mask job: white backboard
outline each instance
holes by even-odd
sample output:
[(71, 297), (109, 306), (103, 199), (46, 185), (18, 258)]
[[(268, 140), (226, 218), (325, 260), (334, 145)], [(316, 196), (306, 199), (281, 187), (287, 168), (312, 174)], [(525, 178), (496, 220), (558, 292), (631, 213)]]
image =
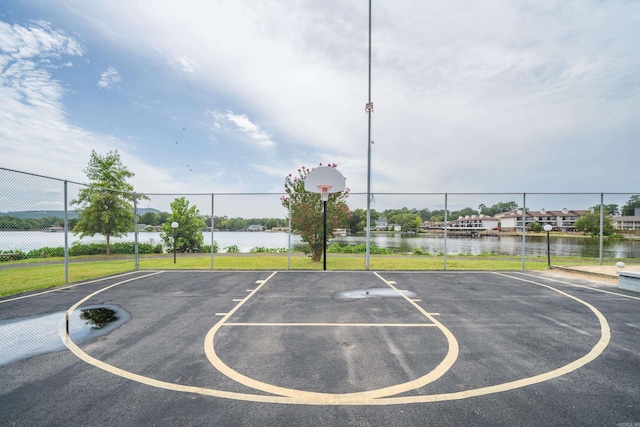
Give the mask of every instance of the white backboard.
[[(345, 177), (334, 167), (321, 166), (313, 169), (309, 173), (305, 178), (304, 186), (306, 191), (317, 193), (335, 193), (345, 191)], [(330, 187), (328, 190), (326, 186)]]

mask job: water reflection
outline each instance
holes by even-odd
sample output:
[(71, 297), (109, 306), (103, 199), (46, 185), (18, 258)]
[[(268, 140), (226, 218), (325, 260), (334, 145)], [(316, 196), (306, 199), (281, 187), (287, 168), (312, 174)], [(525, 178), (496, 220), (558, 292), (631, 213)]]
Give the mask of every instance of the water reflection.
[[(65, 312), (62, 311), (48, 314), (10, 319), (0, 321), (0, 366), (11, 364), (23, 359), (46, 353), (64, 350), (66, 348), (62, 340), (66, 329)], [(130, 314), (122, 308), (115, 306), (90, 306), (73, 311), (69, 317), (69, 334), (72, 340), (78, 344), (85, 343), (100, 336), (107, 334), (132, 318)]]
[[(503, 236), (474, 238), (455, 236), (447, 236), (447, 253), (463, 255), (500, 254), (507, 255), (522, 255), (522, 236)], [(438, 255), (444, 252), (444, 236), (422, 235), (410, 235), (398, 233), (385, 233), (371, 235), (371, 242), (379, 247), (384, 247), (398, 253), (411, 253), (415, 247), (434, 255)], [(555, 237), (551, 236), (550, 245), (551, 256), (576, 256), (594, 258), (599, 257), (599, 239), (576, 237)], [(640, 240), (609, 241), (605, 239), (603, 246), (603, 257), (608, 258), (640, 258)], [(546, 236), (526, 236), (525, 255), (530, 256), (546, 256), (547, 247)], [(365, 237), (357, 235), (355, 236), (337, 237), (333, 240), (343, 245), (353, 245), (365, 243)]]
[(411, 290), (396, 290), (389, 288), (381, 288), (373, 287), (375, 288), (358, 289), (339, 291), (335, 292), (330, 296), (333, 300), (341, 302), (354, 301), (362, 299), (377, 298), (402, 298), (405, 296), (411, 298), (417, 297), (417, 294)]
[(80, 310), (80, 318), (86, 321), (85, 324), (90, 325), (92, 330), (101, 329), (108, 324), (114, 322), (118, 320), (116, 313), (116, 311), (109, 308), (104, 307), (95, 308), (83, 309)]
[[(473, 255), (488, 254), (520, 255), (522, 250), (522, 236), (501, 235), (497, 237), (472, 238), (448, 235), (447, 242), (447, 254)], [(416, 247), (435, 255), (444, 252), (444, 240), (442, 235), (387, 233), (371, 233), (371, 240), (376, 246), (389, 248), (398, 253), (410, 253)], [(243, 252), (248, 252), (254, 247), (277, 248), (287, 248), (289, 240), (288, 233), (270, 232), (215, 232), (214, 237), (220, 248), (236, 245)], [(64, 246), (64, 233), (20, 232), (2, 231), (0, 242), (0, 250), (13, 251), (17, 249), (27, 251), (48, 246), (52, 247)], [(599, 256), (599, 239), (566, 236), (560, 237), (551, 235), (551, 256), (581, 256), (595, 258)], [(640, 258), (640, 240), (604, 241), (604, 258)], [(526, 240), (526, 256), (546, 256), (546, 236), (528, 236)], [(365, 244), (366, 238), (363, 234), (336, 238), (331, 240), (343, 244)], [(160, 233), (146, 232), (139, 235), (140, 243), (161, 242)], [(302, 250), (307, 246), (302, 243), (299, 235), (291, 234), (291, 244), (298, 250)], [(134, 242), (134, 234), (129, 234), (113, 241)], [(85, 243), (105, 241), (97, 236), (81, 240)], [(204, 241), (208, 243), (211, 239), (211, 233), (204, 232)]]

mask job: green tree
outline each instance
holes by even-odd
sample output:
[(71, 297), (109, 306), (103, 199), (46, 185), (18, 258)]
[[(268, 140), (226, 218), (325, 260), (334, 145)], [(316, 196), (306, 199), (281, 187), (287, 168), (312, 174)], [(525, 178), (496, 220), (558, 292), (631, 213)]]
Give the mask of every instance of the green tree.
[[(600, 214), (598, 210), (593, 212), (588, 212), (577, 219), (574, 225), (577, 231), (581, 231), (586, 234), (590, 234), (592, 237), (596, 237), (600, 235)], [(614, 233), (614, 228), (610, 218), (604, 215), (603, 222), (603, 235), (607, 236)]]
[[(77, 199), (71, 200), (71, 204), (79, 207), (75, 210), (79, 213), (78, 221), (73, 229), (73, 234), (78, 234), (82, 237), (100, 234), (106, 237), (106, 253), (110, 255), (110, 237), (120, 237), (129, 232), (133, 232), (133, 205), (134, 191), (133, 187), (127, 180), (135, 175), (122, 164), (118, 151), (111, 151), (102, 156), (92, 150), (88, 166), (84, 171), (91, 185), (80, 190)], [(137, 194), (138, 199), (147, 199), (145, 195)]]
[(431, 216), (431, 213), (429, 209), (427, 208), (425, 208), (419, 211), (420, 216), (423, 221), (427, 221), (430, 220)]
[(138, 221), (139, 223), (144, 224), (145, 224), (154, 226), (162, 224), (159, 222), (159, 214), (154, 212), (147, 212), (141, 216), (140, 217)]
[(539, 223), (538, 222), (534, 222), (529, 225), (529, 230), (532, 232), (538, 233), (544, 231), (544, 230), (543, 226)]
[(633, 195), (629, 200), (622, 208), (622, 215), (625, 216), (634, 216), (635, 210), (636, 208), (640, 208), (640, 195)]
[(346, 227), (347, 227), (353, 235), (364, 230), (366, 226), (366, 210), (359, 208), (351, 211), (347, 221)]
[(387, 218), (390, 223), (399, 224), (404, 232), (405, 231), (411, 229), (416, 229), (420, 227), (422, 221), (420, 216), (416, 214), (408, 213), (400, 213)]
[(249, 224), (248, 223), (245, 219), (238, 217), (234, 217), (236, 218), (231, 218), (223, 222), (222, 226), (221, 224), (221, 229), (223, 229), (233, 231), (243, 230), (247, 228)]
[[(366, 229), (366, 218), (367, 210), (359, 208), (351, 211), (348, 217), (344, 226), (349, 229), (352, 234), (360, 233)], [(370, 213), (371, 225), (374, 225), (375, 220), (379, 219), (380, 215), (375, 209), (371, 209)]]
[[(605, 215), (617, 215), (619, 212), (619, 206), (616, 204), (605, 204), (607, 205), (603, 205)], [(596, 205), (590, 208), (591, 209), (599, 212), (600, 208), (600, 205)]]
[[(288, 175), (285, 179), (285, 187), (286, 195), (281, 198), (282, 206), (288, 209), (291, 204), (291, 220), (292, 228), (300, 234), (302, 241), (307, 243), (311, 253), (312, 261), (321, 261), (324, 244), (323, 237), (324, 230), (323, 223), (323, 204), (320, 194), (308, 192), (304, 189), (304, 180), (311, 170), (303, 166), (298, 171), (298, 176)], [(333, 230), (342, 226), (348, 218), (349, 210), (346, 201), (349, 192), (347, 188), (344, 192), (329, 194), (327, 204), (327, 239), (333, 236)]]
[(456, 219), (461, 216), (464, 217), (478, 214), (478, 211), (475, 210), (470, 207), (467, 207), (460, 210), (461, 211), (456, 211), (452, 212), (451, 216), (452, 218), (450, 219)]
[(171, 213), (167, 218), (166, 222), (162, 224), (162, 231), (160, 235), (168, 252), (172, 251), (174, 247), (174, 230), (171, 225), (174, 221), (178, 223), (178, 227), (175, 231), (177, 238), (175, 244), (177, 252), (186, 253), (191, 253), (200, 252), (204, 243), (204, 238), (202, 234), (202, 230), (205, 226), (205, 221), (199, 216), (199, 211), (195, 205), (191, 206), (185, 198), (181, 197), (174, 200), (170, 205), (171, 209)]
[(489, 207), (483, 204), (478, 205), (478, 209), (479, 213), (485, 215), (494, 216), (501, 213), (508, 212), (518, 209), (518, 203), (512, 201), (509, 202), (499, 202)]

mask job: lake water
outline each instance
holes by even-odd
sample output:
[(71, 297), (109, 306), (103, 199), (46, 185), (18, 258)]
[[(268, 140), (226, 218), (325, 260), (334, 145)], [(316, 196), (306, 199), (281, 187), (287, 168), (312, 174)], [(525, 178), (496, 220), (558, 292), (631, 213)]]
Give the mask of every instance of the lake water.
[[(447, 241), (447, 254), (476, 255), (490, 253), (510, 255), (520, 255), (522, 250), (522, 237), (508, 236), (473, 238), (448, 236)], [(286, 233), (272, 232), (215, 232), (214, 237), (222, 253), (226, 247), (236, 245), (241, 252), (248, 252), (254, 247), (277, 248), (288, 248), (290, 236)], [(409, 235), (398, 233), (372, 233), (371, 240), (376, 246), (389, 248), (396, 252), (410, 252), (416, 247), (433, 254), (444, 253), (444, 240), (441, 236)], [(0, 235), (0, 250), (8, 251), (17, 250), (27, 251), (44, 247), (64, 247), (64, 233), (51, 233), (27, 231), (2, 231)], [(562, 237), (550, 237), (551, 255), (590, 257), (597, 258), (599, 254), (599, 243), (597, 239)], [(626, 240), (613, 242), (604, 242), (604, 258), (640, 258), (640, 240)], [(546, 255), (547, 248), (546, 237), (528, 236), (526, 242), (526, 254), (531, 256)], [(139, 243), (162, 244), (159, 232), (144, 232), (139, 234)], [(332, 240), (344, 244), (358, 244), (365, 243), (365, 235), (338, 237)], [(104, 237), (98, 235), (81, 239), (69, 234), (69, 245), (79, 240), (84, 243), (105, 242)], [(299, 235), (291, 234), (291, 244), (294, 248), (302, 243)], [(120, 238), (112, 238), (112, 242), (125, 241), (134, 242), (133, 234)], [(211, 232), (203, 232), (205, 245), (211, 243)]]

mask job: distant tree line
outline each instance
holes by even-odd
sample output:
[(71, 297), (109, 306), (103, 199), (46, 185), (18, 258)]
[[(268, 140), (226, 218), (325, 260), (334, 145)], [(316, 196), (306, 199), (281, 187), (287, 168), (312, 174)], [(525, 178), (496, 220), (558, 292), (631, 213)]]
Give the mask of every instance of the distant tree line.
[[(403, 207), (399, 209), (389, 209), (379, 212), (375, 209), (371, 209), (371, 225), (381, 218), (386, 217), (388, 223), (399, 224), (403, 230), (417, 228), (422, 221), (444, 222), (444, 210), (431, 210), (427, 208), (420, 209)], [(214, 216), (215, 229), (225, 231), (238, 231), (247, 229), (251, 225), (261, 225), (268, 229), (276, 227), (288, 227), (288, 220), (284, 218), (248, 218), (221, 216)], [(0, 216), (0, 230), (38, 231), (50, 227), (63, 227), (63, 219), (56, 217), (48, 217), (40, 219), (22, 218), (11, 216)], [(481, 203), (476, 210), (470, 207), (457, 210), (447, 210), (447, 219), (456, 219), (461, 216), (484, 214), (490, 216), (519, 209), (518, 203), (511, 201), (509, 202), (499, 202), (489, 207)], [(634, 216), (634, 208), (640, 208), (640, 195), (633, 195), (625, 205), (621, 207), (616, 204), (604, 204), (604, 212), (608, 215)], [(366, 209), (356, 209), (351, 211), (343, 226), (353, 233), (364, 232), (366, 225)], [(138, 217), (138, 223), (153, 226), (160, 226), (165, 223), (172, 213), (166, 212), (154, 212), (150, 211)], [(207, 227), (211, 227), (211, 216), (201, 216)], [(69, 220), (69, 227), (73, 230), (78, 220), (74, 218)], [(599, 213), (600, 205), (590, 207)]]
[[(62, 218), (54, 217), (48, 217), (39, 219), (27, 218), (20, 218), (12, 216), (0, 216), (0, 230), (31, 231), (40, 231), (52, 227), (64, 227), (64, 221)], [(73, 219), (68, 221), (71, 228), (73, 226), (77, 223), (77, 219)]]

